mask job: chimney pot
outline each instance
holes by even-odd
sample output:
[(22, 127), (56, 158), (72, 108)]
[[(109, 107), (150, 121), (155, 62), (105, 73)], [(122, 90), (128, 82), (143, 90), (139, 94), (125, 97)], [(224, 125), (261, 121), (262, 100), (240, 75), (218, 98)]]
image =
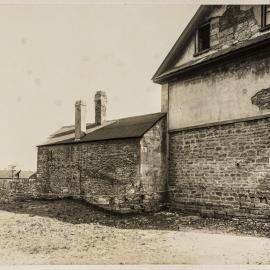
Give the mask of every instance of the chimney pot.
[(95, 95), (95, 121), (96, 125), (102, 125), (106, 120), (106, 113), (107, 97), (105, 92), (103, 91), (97, 91)]
[(86, 131), (86, 105), (85, 101), (79, 100), (80, 101), (76, 101), (75, 106), (75, 140), (79, 140), (85, 135)]

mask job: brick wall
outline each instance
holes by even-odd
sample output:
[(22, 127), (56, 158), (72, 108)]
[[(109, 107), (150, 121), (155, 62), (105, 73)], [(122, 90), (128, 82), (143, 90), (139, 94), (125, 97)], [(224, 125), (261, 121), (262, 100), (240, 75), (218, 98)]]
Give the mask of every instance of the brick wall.
[(37, 180), (35, 179), (22, 178), (18, 179), (0, 179), (0, 203), (6, 203), (17, 200), (25, 200), (30, 199), (37, 198), (41, 191), (41, 186)]
[(270, 118), (222, 125), (175, 132), (170, 134), (169, 165), (169, 188), (170, 190), (169, 195), (171, 207), (187, 211), (192, 211), (199, 212), (205, 215), (218, 216), (222, 215), (233, 216), (255, 217), (270, 218), (270, 150), (269, 146), (270, 140)]

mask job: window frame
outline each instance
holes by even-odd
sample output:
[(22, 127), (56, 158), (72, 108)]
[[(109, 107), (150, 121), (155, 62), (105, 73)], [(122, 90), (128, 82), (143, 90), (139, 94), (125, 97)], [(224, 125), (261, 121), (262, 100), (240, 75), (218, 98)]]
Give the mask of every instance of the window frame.
[(268, 12), (267, 9), (268, 6), (270, 8), (270, 5), (262, 5), (261, 8), (261, 27), (260, 31), (262, 31), (270, 29), (270, 21), (267, 25), (266, 22), (266, 14), (269, 13), (270, 13), (270, 9)]
[[(210, 49), (210, 34), (211, 26), (210, 21), (211, 20), (207, 21), (198, 27), (197, 28), (195, 38), (195, 49), (194, 56), (197, 56), (205, 53), (209, 51)], [(199, 51), (199, 33), (200, 29), (206, 26), (207, 25), (209, 25), (209, 47), (203, 50)]]

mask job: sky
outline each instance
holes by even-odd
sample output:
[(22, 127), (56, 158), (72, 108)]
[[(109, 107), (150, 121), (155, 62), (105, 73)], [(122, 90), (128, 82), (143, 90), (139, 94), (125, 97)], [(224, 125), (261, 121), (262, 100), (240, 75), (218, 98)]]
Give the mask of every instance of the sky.
[(87, 104), (87, 122), (92, 122), (94, 118), (94, 95), (96, 91), (101, 90), (106, 92), (108, 97), (107, 112), (107, 120), (156, 112), (160, 111), (160, 90), (161, 86), (152, 82), (151, 78), (197, 9), (199, 5), (177, 4), (143, 4), (138, 4), (84, 4), (0, 4), (0, 31), (1, 35), (0, 48), (0, 113), (1, 133), (0, 148), (2, 153), (0, 157), (0, 168), (6, 168), (11, 164), (15, 164), (17, 168), (36, 170), (37, 150), (36, 146), (42, 142), (52, 133), (62, 126), (74, 124), (74, 105), (76, 100), (84, 99)]

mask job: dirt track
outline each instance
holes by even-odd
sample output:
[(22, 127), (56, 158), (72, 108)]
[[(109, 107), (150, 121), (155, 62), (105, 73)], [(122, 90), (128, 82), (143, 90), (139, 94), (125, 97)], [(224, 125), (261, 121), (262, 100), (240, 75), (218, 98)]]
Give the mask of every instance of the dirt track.
[(182, 216), (176, 213), (163, 212), (156, 214), (138, 216), (115, 216), (78, 203), (80, 202), (64, 201), (37, 201), (0, 206), (0, 264), (162, 264), (270, 264), (270, 238), (249, 236), (250, 235), (269, 236), (269, 224), (236, 221), (225, 221), (201, 218), (193, 216)]

